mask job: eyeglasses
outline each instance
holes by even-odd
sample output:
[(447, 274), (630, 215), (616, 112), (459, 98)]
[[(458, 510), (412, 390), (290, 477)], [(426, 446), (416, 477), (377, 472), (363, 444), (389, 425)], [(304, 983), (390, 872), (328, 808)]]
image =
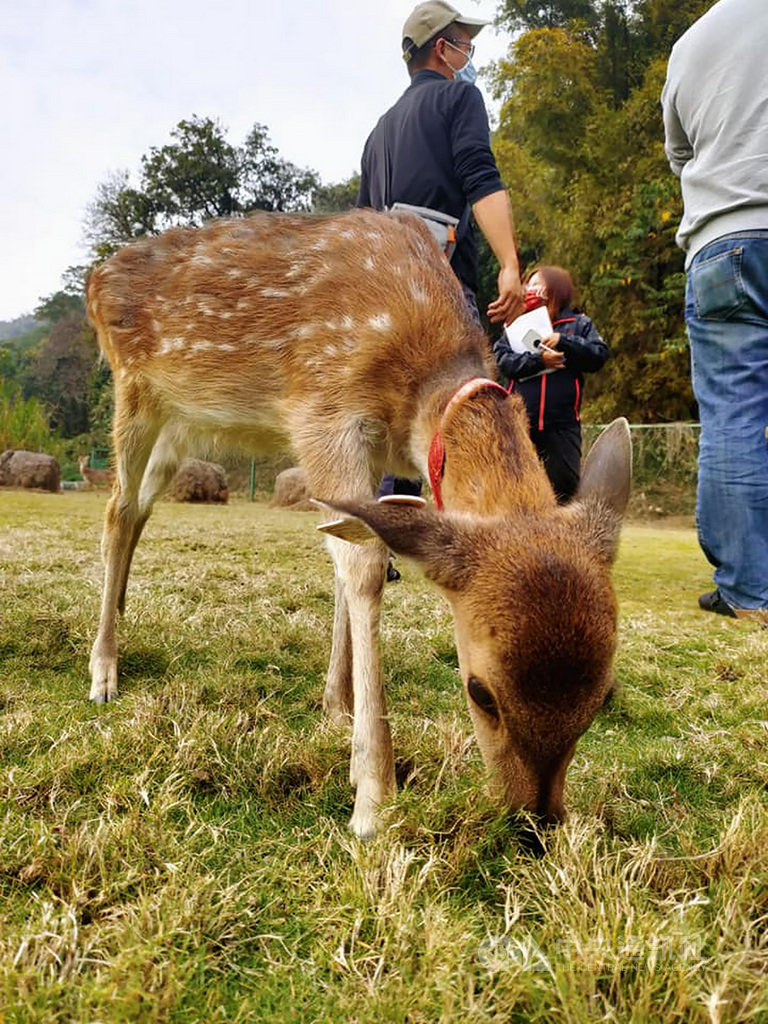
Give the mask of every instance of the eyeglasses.
[(443, 39), (455, 48), (459, 49), (467, 55), (471, 61), (475, 51), (475, 44), (466, 40), (459, 40), (446, 36), (442, 36)]

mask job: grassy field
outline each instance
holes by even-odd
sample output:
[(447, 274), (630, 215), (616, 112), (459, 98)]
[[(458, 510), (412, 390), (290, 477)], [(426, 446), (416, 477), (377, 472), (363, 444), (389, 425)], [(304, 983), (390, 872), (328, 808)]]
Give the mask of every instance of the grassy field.
[(137, 552), (122, 630), (121, 699), (103, 708), (88, 703), (87, 660), (97, 620), (101, 574), (98, 547), (105, 496), (91, 493), (47, 494), (0, 493), (0, 1017), (2, 1024), (57, 1021), (282, 1022), (768, 1022), (768, 682), (768, 630), (698, 612), (695, 598), (711, 581), (691, 528), (626, 527), (615, 577), (621, 606), (620, 691), (580, 743), (568, 780), (569, 822), (547, 837), (544, 857), (533, 857), (519, 841), (519, 824), (501, 817), (488, 798), (457, 674), (450, 619), (439, 598), (410, 566), (385, 593), (384, 658), (401, 787), (380, 837), (364, 846), (349, 835), (348, 735), (322, 722), (320, 703), (332, 614), (332, 578), (314, 514), (282, 513), (239, 500), (226, 507), (158, 506)]

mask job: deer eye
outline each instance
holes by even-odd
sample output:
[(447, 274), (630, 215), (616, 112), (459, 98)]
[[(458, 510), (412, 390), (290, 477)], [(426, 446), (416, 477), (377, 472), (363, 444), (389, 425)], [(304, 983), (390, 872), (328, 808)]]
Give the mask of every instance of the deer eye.
[(484, 684), (479, 681), (476, 677), (470, 676), (468, 682), (468, 690), (470, 697), (477, 706), (484, 712), (498, 721), (499, 715), (499, 711), (494, 697)]

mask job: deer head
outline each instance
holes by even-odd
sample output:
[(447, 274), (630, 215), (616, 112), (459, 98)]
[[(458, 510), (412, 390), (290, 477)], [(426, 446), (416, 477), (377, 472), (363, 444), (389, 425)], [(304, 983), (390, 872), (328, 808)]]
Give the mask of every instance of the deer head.
[[(461, 675), (478, 744), (495, 789), (509, 808), (529, 810), (552, 822), (564, 817), (563, 790), (566, 772), (578, 741), (613, 686), (612, 664), (616, 642), (617, 610), (609, 571), (616, 554), (621, 517), (628, 499), (631, 470), (631, 448), (626, 420), (618, 420), (601, 435), (585, 464), (580, 493), (571, 505), (541, 514), (521, 513), (512, 517), (480, 517), (388, 503), (335, 503), (331, 506), (362, 523), (396, 553), (414, 560), (441, 591), (452, 609)], [(323, 528), (339, 536), (354, 537), (353, 525), (346, 520)]]

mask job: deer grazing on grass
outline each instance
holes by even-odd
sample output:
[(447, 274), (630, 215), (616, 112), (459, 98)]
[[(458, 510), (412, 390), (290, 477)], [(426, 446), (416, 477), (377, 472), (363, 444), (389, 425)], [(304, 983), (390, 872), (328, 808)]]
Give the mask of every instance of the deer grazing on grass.
[(94, 469), (89, 467), (90, 456), (86, 455), (82, 455), (78, 457), (79, 471), (84, 480), (88, 482), (90, 488), (97, 486), (111, 486), (114, 479), (114, 471), (108, 468)]
[[(460, 287), (428, 229), (414, 216), (359, 211), (319, 218), (271, 214), (213, 222), (199, 229), (175, 229), (125, 248), (91, 274), (87, 306), (115, 379), (114, 446), (118, 478), (107, 507), (102, 546), (105, 571), (100, 627), (91, 655), (92, 700), (103, 703), (117, 695), (116, 617), (123, 610), (131, 557), (154, 504), (188, 450), (210, 442), (268, 453), (289, 445), (309, 478), (311, 493), (342, 516), (324, 526), (336, 576), (333, 632), (323, 705), (333, 720), (352, 723), (351, 781), (357, 792), (350, 827), (363, 838), (375, 832), (380, 809), (395, 791), (394, 758), (379, 656), (379, 616), (388, 550), (415, 560), (447, 599), (453, 612), (461, 675), (479, 746), (492, 780), (509, 808), (526, 808), (554, 821), (563, 816), (563, 781), (576, 744), (611, 690), (617, 611), (609, 574), (629, 489), (631, 455), (626, 420), (618, 420), (599, 438), (586, 463), (578, 496), (569, 506), (559, 507), (532, 445), (522, 402), (490, 380), (486, 338), (468, 313)], [(382, 471), (430, 477), (436, 509), (372, 500)]]

